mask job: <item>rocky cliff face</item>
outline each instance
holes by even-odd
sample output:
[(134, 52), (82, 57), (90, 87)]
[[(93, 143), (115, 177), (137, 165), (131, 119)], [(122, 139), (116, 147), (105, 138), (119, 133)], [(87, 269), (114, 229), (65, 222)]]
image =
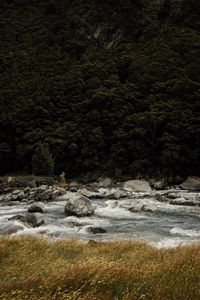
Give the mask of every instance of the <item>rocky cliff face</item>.
[(98, 45), (104, 48), (109, 49), (118, 45), (123, 40), (129, 38), (133, 40), (137, 39), (139, 32), (139, 21), (141, 14), (141, 10), (143, 6), (143, 1), (100, 1), (102, 2), (94, 1), (76, 1), (70, 8), (73, 14), (75, 11), (76, 15), (76, 20), (74, 23), (75, 27), (82, 36), (94, 41)]
[(181, 0), (138, 0), (116, 1), (88, 1), (76, 1), (71, 8), (73, 12), (77, 12), (77, 21), (76, 26), (81, 27), (79, 32), (90, 40), (94, 40), (99, 45), (107, 49), (113, 48), (119, 45), (120, 42), (127, 41), (133, 42), (138, 40), (141, 36), (151, 34), (153, 37), (163, 24), (173, 24), (179, 26), (183, 24), (195, 29), (199, 29), (200, 24), (198, 20), (200, 11), (199, 5), (197, 1)]

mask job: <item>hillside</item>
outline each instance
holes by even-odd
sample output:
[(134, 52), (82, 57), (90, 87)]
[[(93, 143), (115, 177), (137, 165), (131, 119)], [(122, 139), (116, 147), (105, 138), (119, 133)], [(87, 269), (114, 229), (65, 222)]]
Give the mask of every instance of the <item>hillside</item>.
[(142, 175), (155, 176), (164, 175), (174, 177), (178, 176), (199, 175), (200, 147), (200, 6), (199, 0), (101, 0), (79, 0), (75, 1), (61, 0), (2, 0), (0, 11), (0, 70), (2, 75), (0, 79), (0, 175), (16, 172), (31, 173), (33, 168), (32, 158), (40, 150), (47, 154), (38, 158), (43, 161), (47, 156), (48, 163), (54, 165), (55, 175), (65, 171), (68, 178), (96, 172), (114, 176), (128, 175), (133, 176)]

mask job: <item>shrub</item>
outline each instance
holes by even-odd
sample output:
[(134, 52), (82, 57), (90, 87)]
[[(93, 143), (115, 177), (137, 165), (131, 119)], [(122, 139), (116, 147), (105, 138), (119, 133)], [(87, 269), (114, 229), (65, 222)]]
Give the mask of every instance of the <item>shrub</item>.
[(53, 175), (54, 167), (54, 162), (51, 153), (49, 149), (46, 145), (42, 144), (38, 144), (33, 155), (32, 160), (33, 174), (36, 175), (45, 176), (49, 176)]

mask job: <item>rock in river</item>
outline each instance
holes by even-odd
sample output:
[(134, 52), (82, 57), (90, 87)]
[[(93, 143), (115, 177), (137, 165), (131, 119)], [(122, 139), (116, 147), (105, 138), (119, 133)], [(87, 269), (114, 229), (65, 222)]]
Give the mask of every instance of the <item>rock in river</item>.
[(28, 212), (33, 213), (42, 213), (45, 211), (39, 206), (34, 205), (34, 206), (29, 207)]
[(191, 199), (187, 199), (182, 197), (183, 198), (172, 199), (170, 202), (171, 205), (177, 205), (192, 206), (200, 206), (200, 202), (196, 200)]
[(21, 215), (16, 215), (7, 219), (9, 220), (7, 221), (13, 221), (17, 220), (22, 221), (23, 220), (23, 216)]
[(152, 213), (156, 212), (156, 208), (152, 206), (148, 205), (144, 205), (146, 204), (142, 205), (141, 210), (143, 212), (148, 212)]
[(137, 213), (141, 212), (141, 206), (137, 206), (135, 207), (130, 207), (128, 210), (132, 213)]
[(71, 216), (73, 215), (78, 217), (82, 217), (92, 215), (94, 212), (94, 210), (90, 201), (87, 197), (84, 196), (79, 194), (76, 194), (68, 200), (65, 206), (65, 213), (67, 216)]
[(151, 192), (152, 190), (148, 182), (143, 180), (130, 180), (126, 182), (125, 181), (124, 187), (125, 189), (130, 190), (134, 192)]
[(87, 230), (89, 233), (98, 234), (102, 234), (106, 233), (106, 230), (100, 227), (88, 227)]
[(27, 212), (24, 218), (24, 222), (33, 227), (38, 227), (42, 225), (43, 223), (44, 225), (44, 219), (41, 213), (32, 213), (28, 212), (28, 214)]

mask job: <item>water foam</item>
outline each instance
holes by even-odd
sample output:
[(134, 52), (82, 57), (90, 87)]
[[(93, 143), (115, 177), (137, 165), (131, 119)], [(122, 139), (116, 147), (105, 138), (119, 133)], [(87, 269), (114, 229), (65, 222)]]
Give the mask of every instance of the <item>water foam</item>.
[(177, 235), (177, 234), (182, 236), (191, 237), (195, 238), (200, 237), (200, 230), (185, 229), (177, 227), (174, 227), (174, 228), (170, 230), (170, 233), (173, 235)]
[(183, 239), (179, 238), (164, 238), (159, 241), (155, 242), (151, 242), (150, 244), (158, 249), (165, 248), (173, 248), (189, 244), (189, 242)]

